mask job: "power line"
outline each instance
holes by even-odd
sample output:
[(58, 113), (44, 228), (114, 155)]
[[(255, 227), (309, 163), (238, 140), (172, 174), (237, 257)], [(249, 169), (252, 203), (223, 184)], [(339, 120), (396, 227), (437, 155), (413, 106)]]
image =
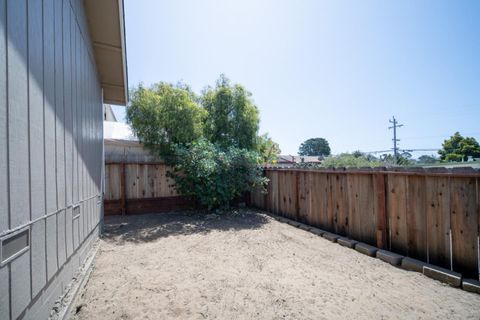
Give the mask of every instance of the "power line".
[(403, 126), (403, 124), (398, 124), (398, 122), (395, 118), (394, 115), (392, 118), (394, 119), (388, 121), (394, 125), (388, 128), (391, 129), (393, 129), (393, 147), (395, 163), (399, 162), (398, 161), (398, 148), (397, 144), (400, 140), (401, 139), (397, 139), (397, 131), (396, 133), (397, 128), (399, 128)]

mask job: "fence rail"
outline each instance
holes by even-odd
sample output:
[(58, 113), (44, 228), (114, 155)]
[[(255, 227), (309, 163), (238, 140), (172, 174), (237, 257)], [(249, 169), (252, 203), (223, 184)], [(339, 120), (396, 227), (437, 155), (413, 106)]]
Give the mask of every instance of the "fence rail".
[(326, 169), (322, 170), (267, 168), (264, 174), (270, 179), (266, 195), (258, 191), (251, 193), (251, 204), (257, 207), (278, 214), (385, 249), (459, 272), (466, 277), (479, 279), (480, 181), (480, 171), (466, 168), (456, 169), (401, 169), (397, 170), (375, 169)]
[(105, 215), (118, 214), (134, 214), (154, 212), (160, 212), (185, 209), (193, 206), (193, 202), (185, 197), (178, 194), (174, 186), (174, 182), (167, 174), (169, 167), (163, 163), (111, 163), (105, 163)]

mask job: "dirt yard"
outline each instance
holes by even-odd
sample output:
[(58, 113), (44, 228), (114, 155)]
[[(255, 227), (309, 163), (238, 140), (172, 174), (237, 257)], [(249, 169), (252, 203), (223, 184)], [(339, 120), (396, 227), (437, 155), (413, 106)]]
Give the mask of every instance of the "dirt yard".
[(480, 319), (480, 296), (447, 286), (418, 274), (393, 267), (377, 259), (371, 258), (307, 232), (277, 221), (264, 214), (246, 210), (218, 217), (195, 213), (178, 213), (107, 218), (104, 238), (100, 240), (100, 247), (90, 280), (77, 299), (73, 319), (290, 319)]

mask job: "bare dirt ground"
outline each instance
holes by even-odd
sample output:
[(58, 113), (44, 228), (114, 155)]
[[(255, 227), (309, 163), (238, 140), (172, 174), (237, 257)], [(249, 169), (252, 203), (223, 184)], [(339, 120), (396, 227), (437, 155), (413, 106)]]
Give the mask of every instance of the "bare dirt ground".
[(480, 319), (480, 296), (447, 286), (417, 273), (402, 270), (333, 243), (307, 232), (277, 221), (261, 213), (246, 209), (225, 216), (213, 217), (198, 213), (178, 213), (107, 218), (105, 231), (90, 280), (77, 299), (73, 319), (370, 319)]

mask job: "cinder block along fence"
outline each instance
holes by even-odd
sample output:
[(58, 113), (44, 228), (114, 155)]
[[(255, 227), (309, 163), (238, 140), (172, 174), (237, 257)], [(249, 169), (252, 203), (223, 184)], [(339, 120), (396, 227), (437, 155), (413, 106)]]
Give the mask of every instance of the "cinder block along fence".
[(193, 201), (183, 196), (179, 195), (175, 189), (173, 180), (167, 176), (168, 166), (161, 162), (149, 163), (109, 162), (105, 166), (105, 192), (104, 211), (105, 215), (120, 214), (136, 214), (158, 212), (163, 212), (190, 208), (194, 205)]
[(462, 273), (465, 277), (479, 279), (480, 182), (480, 171), (468, 168), (459, 168), (450, 170), (441, 168), (424, 169), (420, 168), (370, 169), (318, 169), (266, 168), (265, 175), (270, 179), (266, 195), (258, 191), (251, 193), (251, 205), (332, 232), (407, 256)]

